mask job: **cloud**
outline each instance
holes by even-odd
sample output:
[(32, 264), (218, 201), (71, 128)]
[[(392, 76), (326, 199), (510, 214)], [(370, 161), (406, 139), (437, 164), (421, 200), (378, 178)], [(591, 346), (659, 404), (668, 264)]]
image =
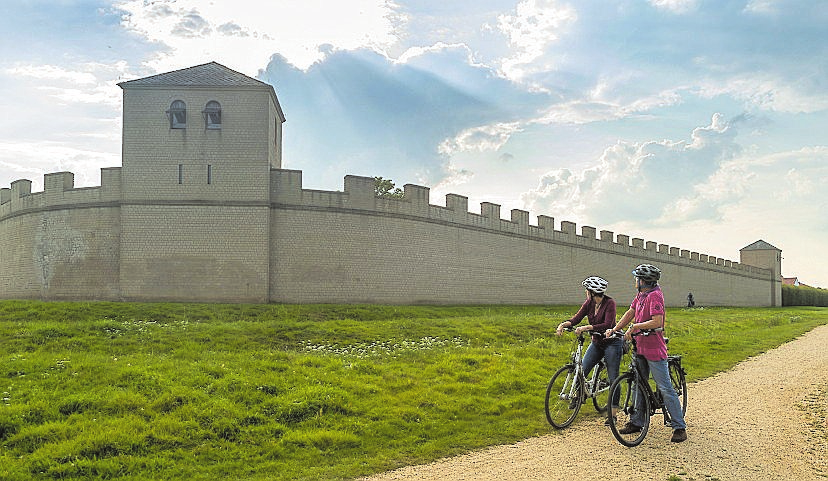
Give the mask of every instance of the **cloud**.
[(195, 10), (191, 12), (183, 14), (178, 20), (178, 22), (172, 29), (170, 33), (173, 35), (188, 38), (205, 38), (209, 37), (213, 30), (209, 22), (199, 15)]
[(19, 65), (5, 69), (7, 74), (27, 77), (40, 80), (53, 81), (64, 81), (73, 84), (86, 86), (95, 84), (97, 80), (95, 75), (88, 71), (74, 71), (53, 65)]
[[(275, 57), (261, 77), (274, 85), (287, 117), (285, 144), (285, 157), (292, 168), (308, 171), (308, 178), (324, 179), (325, 185), (340, 184), (344, 174), (377, 175), (406, 182), (415, 181), (433, 186), (449, 178), (468, 178), (468, 172), (451, 172), (448, 156), (459, 151), (497, 149), (518, 127), (515, 119), (534, 113), (535, 102), (546, 96), (527, 93), (512, 83), (495, 75), (493, 70), (471, 64), (463, 47), (443, 47), (423, 50), (407, 57), (408, 62), (394, 61), (367, 49), (356, 51), (335, 51), (306, 70), (296, 68), (280, 57)], [(337, 159), (335, 166), (327, 159)], [(441, 68), (450, 62), (451, 68)]]
[(0, 142), (0, 171), (2, 175), (0, 185), (5, 186), (16, 180), (27, 179), (32, 181), (32, 191), (38, 191), (43, 189), (43, 174), (55, 172), (69, 171), (75, 173), (75, 187), (82, 187), (100, 185), (100, 168), (119, 166), (121, 162), (118, 154), (84, 149), (68, 146), (62, 142)]
[(278, 2), (261, 2), (257, 0), (236, 0), (232, 2), (204, 2), (197, 0), (159, 0), (148, 4), (143, 0), (120, 0), (114, 5), (123, 12), (123, 27), (149, 41), (165, 47), (157, 50), (154, 57), (146, 63), (155, 71), (168, 71), (213, 60), (223, 63), (249, 75), (256, 75), (274, 54), (279, 54), (289, 63), (303, 70), (323, 58), (320, 45), (330, 44), (338, 49), (370, 48), (382, 53), (397, 41), (396, 33), (397, 17), (393, 4), (384, 0), (345, 0), (334, 2), (323, 0), (286, 0)]
[(75, 64), (73, 70), (56, 65), (40, 64), (20, 64), (7, 68), (3, 72), (9, 85), (10, 90), (17, 88), (36, 89), (50, 98), (58, 100), (64, 104), (82, 103), (89, 104), (102, 104), (114, 107), (120, 107), (121, 99), (120, 89), (115, 84), (115, 80), (121, 76), (125, 76), (127, 67), (126, 62), (121, 61), (110, 64), (91, 62)]
[(745, 6), (744, 11), (749, 13), (764, 14), (771, 14), (777, 12), (777, 4), (776, 0), (749, 0)]
[(441, 180), (432, 187), (432, 199), (438, 198), (452, 192), (452, 188), (460, 185), (467, 184), (472, 181), (474, 177), (474, 173), (466, 169), (461, 169), (448, 162), (444, 167), (446, 173)]
[[(699, 190), (723, 163), (737, 155), (742, 150), (735, 142), (736, 131), (719, 113), (712, 117), (710, 125), (693, 129), (689, 142), (664, 140), (636, 143), (620, 142), (606, 149), (596, 165), (576, 172), (564, 168), (554, 169), (540, 177), (537, 187), (522, 194), (521, 199), (529, 209), (540, 212), (552, 212), (603, 224), (620, 222), (630, 218), (643, 219), (642, 224), (675, 224), (703, 216), (716, 216), (716, 195), (706, 196), (707, 204), (697, 206)], [(717, 193), (715, 184), (712, 192)]]
[(731, 259), (737, 250), (758, 239), (765, 239), (781, 248), (786, 253), (783, 269), (789, 274), (811, 273), (813, 283), (823, 283), (828, 262), (810, 254), (820, 250), (828, 233), (828, 192), (822, 186), (821, 180), (828, 178), (828, 146), (816, 146), (762, 154), (737, 144), (738, 126), (747, 125), (749, 120), (740, 116), (729, 121), (720, 115), (714, 115), (709, 125), (695, 128), (687, 141), (619, 142), (605, 150), (596, 164), (581, 170), (556, 168), (541, 176), (536, 187), (524, 193), (522, 199), (527, 209), (557, 218), (652, 240)]
[(246, 37), (250, 37), (249, 33), (245, 30), (239, 25), (231, 22), (219, 25), (216, 30), (220, 33), (227, 36)]
[(121, 123), (121, 91), (116, 84), (119, 77), (126, 76), (127, 64), (123, 60), (111, 63), (95, 62), (75, 62), (68, 66), (45, 64), (19, 63), (0, 69), (0, 80), (7, 108), (16, 114), (0, 118), (0, 130), (5, 134), (0, 140), (0, 186), (21, 178), (33, 180), (35, 190), (42, 184), (42, 174), (67, 170), (75, 173), (77, 186), (99, 185), (99, 168), (120, 165)]
[(698, 89), (699, 95), (705, 98), (712, 98), (725, 95), (730, 96), (743, 102), (752, 108), (770, 111), (796, 113), (802, 112), (807, 113), (817, 112), (828, 109), (828, 98), (823, 81), (810, 76), (795, 78), (787, 78), (775, 73), (753, 73), (733, 76), (722, 82), (701, 82)]
[(672, 13), (681, 14), (687, 13), (693, 11), (697, 6), (698, 0), (650, 0), (649, 3), (658, 9), (668, 11)]
[(513, 54), (502, 60), (502, 70), (507, 78), (516, 79), (522, 79), (527, 73), (539, 68), (547, 69), (551, 66), (545, 62), (536, 62), (541, 65), (532, 65), (544, 55), (547, 45), (559, 39), (561, 34), (566, 32), (566, 28), (577, 20), (578, 16), (574, 8), (565, 4), (561, 4), (555, 0), (524, 0), (517, 4), (514, 15), (499, 15), (498, 20), (498, 29), (506, 35), (513, 50)]
[(459, 151), (495, 151), (500, 149), (509, 139), (512, 134), (520, 131), (520, 124), (516, 122), (510, 123), (498, 123), (464, 130), (451, 139), (447, 139), (440, 144), (438, 151), (443, 154), (450, 155)]

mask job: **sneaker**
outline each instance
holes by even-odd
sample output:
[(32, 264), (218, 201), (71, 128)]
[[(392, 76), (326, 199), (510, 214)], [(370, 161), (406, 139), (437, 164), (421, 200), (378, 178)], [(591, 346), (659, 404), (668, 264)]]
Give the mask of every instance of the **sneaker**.
[(686, 430), (684, 429), (678, 429), (674, 430), (670, 441), (676, 443), (685, 441), (687, 438)]
[(626, 425), (619, 430), (618, 429), (619, 434), (631, 434), (640, 432), (643, 428), (630, 423), (627, 423)]

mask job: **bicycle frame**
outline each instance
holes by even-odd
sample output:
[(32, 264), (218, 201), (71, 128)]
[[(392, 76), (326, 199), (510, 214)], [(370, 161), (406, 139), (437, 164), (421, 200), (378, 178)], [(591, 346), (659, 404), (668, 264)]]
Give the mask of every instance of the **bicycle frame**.
[[(570, 354), (570, 360), (554, 374), (547, 386), (545, 405), (547, 419), (551, 425), (559, 429), (567, 427), (574, 419), (585, 401), (591, 398), (596, 409), (599, 413), (604, 413), (607, 407), (603, 399), (599, 400), (600, 395), (608, 391), (611, 383), (606, 377), (606, 366), (602, 357), (592, 370), (589, 379), (585, 378), (583, 368), (584, 344), (586, 340), (584, 333), (580, 333), (576, 339), (575, 347)], [(573, 332), (573, 328), (567, 328), (566, 332)]]
[[(649, 375), (645, 376), (639, 366), (640, 361), (635, 342), (635, 337), (641, 335), (646, 336), (659, 331), (661, 329), (641, 331), (633, 335), (631, 360), (628, 371), (620, 375), (613, 383), (610, 389), (610, 396), (619, 400), (618, 406), (613, 405), (612, 411), (609, 415), (608, 423), (615, 438), (622, 444), (629, 447), (634, 447), (641, 443), (648, 432), (651, 418), (660, 411), (663, 416), (665, 425), (671, 426), (671, 419), (660, 390), (651, 386), (649, 380)], [(686, 412), (687, 396), (687, 388), (685, 378), (686, 373), (681, 364), (681, 356), (668, 356), (668, 372), (670, 381), (679, 397), (679, 402), (682, 412)], [(637, 426), (642, 422), (638, 431), (626, 432), (622, 434), (618, 429), (616, 416), (626, 418), (627, 423), (631, 423), (633, 418), (640, 416)]]
[(602, 357), (592, 370), (590, 379), (584, 379), (583, 366), (583, 348), (586, 338), (584, 334), (580, 333), (576, 340), (576, 347), (571, 356), (571, 362), (575, 367), (575, 371), (568, 375), (566, 385), (572, 385), (567, 394), (569, 399), (574, 397), (574, 389), (576, 389), (576, 383), (570, 381), (577, 379), (585, 380), (585, 397), (592, 398), (609, 389), (609, 385), (605, 386), (598, 386), (598, 375), (600, 370), (607, 368)]
[[(643, 394), (647, 396), (648, 400), (647, 404), (649, 407), (649, 416), (657, 415), (660, 409), (664, 419), (664, 425), (670, 426), (670, 418), (668, 413), (664, 406), (662, 395), (658, 389), (653, 389), (649, 381), (649, 376), (645, 379), (637, 365), (637, 355), (633, 350), (633, 357), (630, 366), (630, 372), (634, 373), (637, 385), (647, 387), (643, 390)], [(633, 396), (636, 392), (641, 393), (641, 389), (633, 391)]]
[[(657, 414), (660, 408), (664, 418), (664, 425), (670, 426), (670, 419), (669, 414), (666, 410), (661, 392), (657, 388), (653, 389), (649, 381), (649, 376), (645, 378), (638, 367), (637, 362), (638, 356), (635, 342), (633, 342), (630, 368), (630, 372), (634, 372), (636, 377), (636, 382), (640, 385), (645, 385), (647, 389), (646, 393), (649, 399), (650, 413), (651, 416)], [(671, 364), (681, 372), (682, 376), (686, 374), (681, 363), (681, 356), (668, 356), (668, 374)], [(651, 329), (632, 335), (635, 336), (641, 335), (645, 336), (655, 332), (660, 332), (662, 329)], [(665, 337), (665, 343), (669, 345), (669, 339)], [(686, 410), (686, 405), (682, 405), (683, 410)], [(673, 383), (680, 381), (671, 379)], [(684, 392), (677, 392), (680, 396)]]

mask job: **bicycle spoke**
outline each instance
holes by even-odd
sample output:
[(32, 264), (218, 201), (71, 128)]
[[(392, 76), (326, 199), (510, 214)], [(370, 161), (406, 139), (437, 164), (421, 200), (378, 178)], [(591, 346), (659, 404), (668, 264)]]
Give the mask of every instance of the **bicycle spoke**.
[(583, 384), (576, 382), (575, 366), (567, 365), (558, 370), (550, 381), (547, 387), (545, 402), (545, 409), (548, 422), (556, 428), (561, 429), (570, 425), (577, 415), (583, 401)]
[(594, 368), (597, 372), (596, 377), (597, 380), (596, 385), (591, 386), (593, 403), (596, 410), (600, 413), (605, 413), (607, 409), (607, 404), (609, 397), (609, 391), (610, 385), (606, 366), (601, 362)]
[(686, 413), (688, 396), (686, 380), (684, 373), (678, 364), (671, 362), (669, 365), (669, 371), (671, 382), (677, 393), (678, 397), (683, 413)]
[[(617, 399), (612, 409), (613, 416), (609, 416), (611, 430), (615, 438), (622, 444), (629, 447), (636, 446), (642, 442), (648, 431), (650, 420), (650, 410), (647, 396), (642, 394), (635, 381), (633, 373), (627, 373), (617, 378), (610, 391), (610, 399)], [(633, 432), (624, 432), (631, 425), (641, 428)]]

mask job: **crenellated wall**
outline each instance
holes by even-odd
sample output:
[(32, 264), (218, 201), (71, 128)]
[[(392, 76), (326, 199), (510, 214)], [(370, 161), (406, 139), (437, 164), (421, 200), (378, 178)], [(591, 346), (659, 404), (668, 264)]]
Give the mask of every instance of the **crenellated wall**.
[(499, 205), (483, 202), (478, 213), (469, 211), (468, 198), (448, 193), (444, 206), (431, 205), (429, 188), (405, 184), (403, 199), (375, 197), (373, 177), (345, 176), (343, 192), (303, 189), (301, 171), (271, 169), (269, 199), (158, 200), (126, 201), (121, 197), (121, 168), (101, 169), (101, 187), (75, 188), (73, 174), (64, 172), (45, 175), (43, 192), (31, 193), (31, 182), (23, 179), (0, 191), (0, 298), (147, 300), (230, 302), (347, 303), (536, 304), (577, 303), (583, 299), (582, 278), (598, 274), (610, 280), (609, 294), (618, 300), (621, 311), (634, 294), (631, 269), (641, 263), (653, 263), (663, 270), (662, 284), (669, 305), (685, 305), (687, 293), (692, 291), (699, 305), (773, 305), (774, 271), (630, 236), (563, 221), (541, 215), (531, 225), (529, 212), (515, 209), (504, 219)]
[(22, 179), (12, 183), (11, 189), (0, 189), (0, 298), (72, 299), (118, 299), (119, 293), (118, 281), (120, 232), (120, 168), (102, 169), (102, 186), (90, 188), (74, 188), (74, 175), (68, 171), (44, 175), (44, 192), (31, 193), (31, 181)]
[(772, 271), (667, 245), (584, 226), (578, 235), (576, 223), (563, 220), (556, 231), (553, 217), (538, 216), (538, 225), (530, 225), (527, 211), (511, 210), (509, 219), (502, 219), (499, 205), (483, 202), (479, 214), (468, 211), (468, 198), (453, 194), (446, 195), (446, 207), (430, 204), (428, 187), (405, 185), (403, 199), (375, 197), (373, 178), (346, 176), (342, 193), (303, 189), (301, 171), (272, 170), (271, 215), (271, 300), (283, 302), (366, 302), (393, 303), (572, 303), (580, 301), (584, 293), (579, 281), (590, 275), (600, 275), (611, 281), (610, 295), (617, 294), (623, 305), (633, 293), (631, 271), (638, 263), (656, 263), (664, 272), (662, 283), (670, 305), (683, 305), (690, 290), (700, 305), (771, 305)]

